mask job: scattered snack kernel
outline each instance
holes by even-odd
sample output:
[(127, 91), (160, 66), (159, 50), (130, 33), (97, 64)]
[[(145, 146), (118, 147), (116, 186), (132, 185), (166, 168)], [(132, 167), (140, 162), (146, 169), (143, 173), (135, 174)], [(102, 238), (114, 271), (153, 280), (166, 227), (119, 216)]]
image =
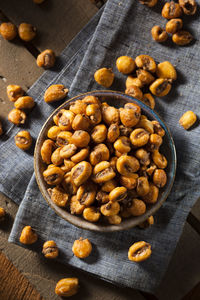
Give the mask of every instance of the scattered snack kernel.
[(156, 70), (156, 65), (155, 61), (151, 56), (147, 55), (140, 55), (136, 57), (135, 62), (137, 67), (150, 72), (154, 73)]
[(173, 65), (168, 61), (166, 61), (159, 63), (157, 66), (157, 68), (156, 73), (159, 78), (161, 78), (175, 80), (177, 79), (177, 73)]
[(24, 95), (24, 90), (18, 85), (8, 85), (7, 88), (7, 95), (10, 101), (14, 102), (20, 97)]
[(34, 230), (30, 227), (32, 226), (25, 226), (22, 231), (20, 237), (20, 241), (21, 243), (29, 245), (35, 243), (37, 241), (38, 237)]
[(168, 79), (160, 78), (157, 79), (151, 84), (149, 88), (152, 94), (156, 96), (161, 97), (165, 96), (170, 92), (171, 88), (171, 84)]
[(59, 280), (56, 285), (55, 292), (58, 296), (63, 297), (70, 297), (74, 295), (78, 292), (79, 284), (78, 278), (65, 278), (60, 280)]
[(43, 244), (43, 248), (42, 252), (46, 258), (50, 259), (54, 259), (54, 258), (58, 257), (59, 251), (56, 243), (52, 240), (48, 241), (47, 241)]
[(75, 240), (72, 247), (72, 251), (76, 257), (81, 258), (85, 258), (89, 256), (92, 250), (92, 246), (91, 242), (87, 239), (83, 239), (81, 236), (79, 240)]
[(31, 147), (32, 143), (32, 138), (29, 132), (27, 131), (21, 131), (19, 132), (18, 132), (14, 139), (15, 139), (15, 143), (17, 147), (23, 150), (27, 150)]
[(0, 207), (0, 223), (3, 222), (4, 222), (6, 216), (6, 212), (4, 208)]
[(32, 109), (35, 105), (34, 99), (32, 97), (28, 96), (22, 96), (20, 97), (15, 101), (14, 106), (18, 109)]
[(161, 43), (166, 41), (168, 39), (168, 35), (166, 31), (164, 29), (157, 25), (153, 26), (151, 30), (152, 38), (156, 41)]
[(135, 243), (129, 248), (128, 255), (129, 260), (136, 262), (140, 262), (145, 260), (149, 258), (150, 257), (152, 252), (151, 249), (151, 245), (148, 243), (144, 241), (140, 241)]
[(169, 1), (171, 2), (166, 2), (163, 7), (162, 12), (162, 16), (167, 19), (171, 19), (178, 18), (182, 15), (182, 9), (180, 5), (180, 4), (173, 2), (175, 1)]
[(0, 28), (0, 33), (3, 38), (10, 41), (11, 40), (12, 40), (16, 37), (17, 33), (17, 29), (15, 25), (9, 22), (5, 23), (1, 23)]
[(149, 7), (153, 7), (157, 4), (158, 0), (139, 0), (140, 3)]
[(31, 41), (36, 35), (36, 29), (33, 25), (26, 23), (21, 23), (18, 28), (18, 31), (19, 37), (23, 40), (27, 42)]
[(51, 85), (45, 92), (44, 97), (44, 101), (47, 103), (52, 103), (52, 102), (61, 100), (67, 96), (69, 90), (68, 89), (63, 86), (65, 85), (59, 84), (54, 84), (56, 85)]
[(185, 112), (182, 116), (179, 121), (179, 123), (183, 128), (187, 130), (188, 129), (196, 122), (197, 118), (197, 117), (194, 112), (190, 111), (186, 111), (188, 112)]
[(145, 103), (147, 105), (152, 109), (156, 108), (155, 107), (155, 100), (153, 96), (149, 93), (145, 93), (143, 96), (142, 100), (141, 101)]
[(184, 30), (181, 30), (172, 35), (172, 41), (176, 44), (180, 46), (184, 46), (187, 45), (192, 42), (193, 38), (193, 37), (189, 32)]
[(178, 19), (173, 19), (169, 20), (166, 24), (166, 32), (172, 34), (173, 34), (182, 29), (183, 25), (183, 23), (182, 19), (178, 18), (180, 19), (176, 18)]
[(14, 109), (13, 109), (9, 112), (8, 116), (8, 120), (14, 124), (18, 126), (19, 125), (20, 125), (24, 124), (26, 120), (26, 115), (24, 111), (23, 113), (23, 111), (16, 108)]
[(134, 60), (131, 57), (127, 56), (120, 56), (122, 57), (118, 57), (116, 61), (116, 66), (119, 72), (120, 72), (124, 74), (128, 74), (132, 73), (135, 69), (136, 68), (136, 64)]
[(38, 55), (37, 58), (36, 62), (39, 67), (42, 67), (46, 69), (51, 68), (54, 66), (56, 57), (55, 58), (55, 54), (51, 49), (47, 49), (45, 50)]
[(114, 74), (111, 68), (102, 68), (100, 69), (99, 69), (95, 72), (94, 77), (95, 81), (100, 85), (104, 86), (104, 87), (108, 88), (113, 84), (114, 78)]
[(184, 13), (184, 14), (189, 15), (194, 15), (196, 12), (197, 8), (197, 4), (195, 0), (179, 0), (179, 4), (182, 9)]

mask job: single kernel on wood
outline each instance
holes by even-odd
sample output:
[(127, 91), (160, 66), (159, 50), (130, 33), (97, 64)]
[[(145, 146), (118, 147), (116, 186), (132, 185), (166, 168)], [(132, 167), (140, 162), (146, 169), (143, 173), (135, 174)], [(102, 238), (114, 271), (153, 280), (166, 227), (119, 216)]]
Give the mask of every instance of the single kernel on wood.
[(79, 258), (85, 258), (89, 256), (92, 250), (92, 246), (91, 242), (87, 239), (80, 238), (79, 240), (75, 240), (73, 244), (72, 250), (75, 256), (77, 256)]
[(18, 109), (14, 109), (10, 111), (8, 115), (8, 120), (14, 124), (16, 125), (20, 125), (25, 123), (26, 118), (26, 114), (22, 111)]
[(24, 244), (28, 244), (27, 245), (35, 243), (37, 241), (38, 237), (34, 230), (30, 227), (32, 226), (25, 226), (22, 231), (20, 237), (20, 242)]
[(128, 74), (132, 73), (135, 69), (136, 68), (136, 64), (134, 60), (131, 57), (127, 56), (121, 56), (120, 58), (119, 56), (116, 62), (116, 66), (119, 72), (123, 73), (124, 74)]
[(145, 260), (149, 258), (150, 257), (152, 252), (151, 249), (151, 245), (148, 243), (144, 241), (140, 241), (135, 243), (129, 248), (128, 255), (129, 260), (136, 262), (140, 262)]
[(14, 102), (20, 97), (24, 95), (24, 90), (18, 85), (8, 85), (7, 88), (7, 95), (10, 101)]
[(17, 33), (17, 29), (15, 25), (9, 22), (7, 23), (2, 23), (0, 26), (0, 33), (4, 39), (8, 40), (12, 40), (16, 37)]
[(36, 29), (33, 25), (25, 23), (21, 23), (18, 28), (19, 37), (23, 40), (27, 42), (31, 41), (36, 35)]
[(97, 83), (107, 88), (109, 88), (112, 84), (114, 80), (114, 73), (113, 73), (111, 68), (102, 68), (98, 70), (97, 70), (94, 75), (94, 78)]
[(6, 212), (5, 212), (4, 208), (0, 207), (0, 222), (3, 222), (4, 221), (6, 216)]
[(188, 129), (196, 122), (197, 118), (196, 114), (195, 113), (191, 111), (187, 111), (187, 112), (183, 114), (179, 121), (179, 123), (183, 128), (187, 130)]
[(28, 96), (24, 96), (20, 97), (15, 101), (14, 106), (18, 109), (32, 109), (35, 105), (35, 103), (32, 97)]
[(19, 132), (18, 132), (14, 139), (15, 139), (15, 143), (17, 147), (23, 150), (28, 150), (31, 146), (32, 142), (32, 138), (29, 132), (27, 131), (21, 131)]
[(63, 85), (61, 84), (54, 84), (56, 85), (51, 85), (45, 92), (44, 97), (44, 101), (48, 103), (61, 100), (67, 96), (69, 90)]
[(173, 65), (168, 61), (164, 61), (164, 62), (158, 64), (157, 67), (156, 73), (159, 78), (163, 78), (167, 79), (176, 80), (177, 78), (177, 73)]
[(59, 253), (59, 251), (57, 245), (54, 241), (50, 240), (52, 241), (47, 241), (43, 244), (43, 248), (42, 252), (46, 258), (51, 259), (53, 259), (57, 257)]
[(172, 35), (172, 41), (176, 44), (180, 46), (184, 46), (189, 44), (193, 40), (193, 36), (188, 32), (183, 30), (181, 30)]
[(58, 283), (56, 285), (55, 292), (58, 296), (63, 297), (70, 297), (76, 294), (78, 291), (79, 286), (78, 285), (79, 283), (78, 278), (65, 278), (58, 281)]
[(36, 62), (39, 67), (42, 67), (46, 69), (53, 67), (55, 63), (55, 58), (56, 60), (55, 53), (50, 49), (46, 49), (48, 50), (45, 50), (38, 55)]
[(3, 129), (1, 121), (0, 122), (0, 137), (3, 133)]

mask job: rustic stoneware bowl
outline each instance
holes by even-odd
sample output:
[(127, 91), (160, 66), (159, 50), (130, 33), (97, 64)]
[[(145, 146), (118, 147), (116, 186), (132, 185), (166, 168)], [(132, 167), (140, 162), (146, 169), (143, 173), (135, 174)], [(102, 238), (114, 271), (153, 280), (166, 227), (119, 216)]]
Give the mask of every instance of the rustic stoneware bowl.
[[(167, 198), (173, 185), (176, 169), (176, 154), (174, 142), (167, 126), (157, 114), (147, 106), (140, 101), (135, 99), (132, 97), (119, 92), (111, 91), (103, 91), (94, 91), (79, 95), (67, 101), (54, 111), (46, 121), (41, 130), (36, 143), (34, 157), (34, 165), (37, 183), (43, 196), (52, 209), (62, 218), (76, 226), (85, 229), (103, 232), (111, 232), (129, 229), (136, 226), (155, 213)], [(154, 204), (148, 206), (145, 214), (141, 216), (124, 219), (120, 225), (111, 225), (99, 222), (100, 223), (91, 223), (85, 220), (80, 216), (73, 215), (53, 203), (47, 191), (48, 186), (44, 180), (42, 174), (46, 167), (41, 158), (40, 153), (41, 145), (47, 137), (47, 131), (53, 124), (53, 117), (61, 108), (68, 108), (71, 102), (85, 97), (87, 95), (93, 95), (99, 97), (100, 101), (105, 101), (110, 105), (118, 108), (123, 107), (125, 103), (132, 102), (140, 105), (143, 114), (144, 114), (151, 120), (157, 120), (164, 129), (166, 133), (163, 139), (162, 152), (166, 157), (168, 161), (168, 166), (166, 170), (168, 179), (166, 186), (160, 190), (158, 201)]]

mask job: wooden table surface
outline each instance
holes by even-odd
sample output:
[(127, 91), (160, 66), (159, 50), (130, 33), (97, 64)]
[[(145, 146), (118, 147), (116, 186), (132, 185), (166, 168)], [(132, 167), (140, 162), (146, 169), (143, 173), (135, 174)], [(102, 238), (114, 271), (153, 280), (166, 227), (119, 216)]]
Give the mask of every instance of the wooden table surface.
[[(36, 253), (8, 243), (7, 241), (18, 206), (4, 195), (0, 195), (0, 206), (4, 207), (9, 214), (6, 223), (0, 227), (0, 300), (11, 300), (60, 299), (53, 293), (57, 281), (64, 277), (77, 276), (80, 280), (81, 285), (80, 292), (72, 299), (87, 300), (115, 300), (150, 299), (177, 300), (181, 299), (188, 300), (200, 299), (200, 258), (199, 254), (200, 244), (200, 200), (196, 203), (189, 215), (179, 242), (162, 283), (155, 295), (151, 295), (127, 288), (123, 289), (110, 284), (88, 274), (56, 262), (50, 262), (43, 259)], [(26, 91), (44, 71), (36, 66), (35, 58), (39, 52), (48, 48), (53, 49), (57, 56), (92, 17), (104, 1), (98, 1), (97, 7), (88, 0), (46, 0), (42, 5), (36, 5), (30, 0), (7, 0), (0, 3), (0, 21), (10, 21), (17, 25), (23, 22), (27, 22), (36, 26), (38, 30), (37, 38), (32, 42), (27, 44), (17, 39), (13, 42), (7, 42), (0, 36), (0, 119), (6, 118), (9, 111), (12, 107), (6, 96), (6, 85), (11, 84), (20, 84)]]

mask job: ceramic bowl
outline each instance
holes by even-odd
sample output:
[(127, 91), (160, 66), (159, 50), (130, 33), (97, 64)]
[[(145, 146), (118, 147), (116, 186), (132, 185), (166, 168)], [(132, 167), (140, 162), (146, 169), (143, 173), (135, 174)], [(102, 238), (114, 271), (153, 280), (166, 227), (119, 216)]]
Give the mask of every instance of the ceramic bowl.
[[(76, 96), (65, 102), (51, 114), (49, 118), (47, 119), (40, 132), (36, 143), (34, 155), (34, 166), (36, 178), (39, 188), (44, 198), (50, 206), (60, 217), (78, 227), (89, 230), (104, 232), (111, 232), (129, 229), (136, 226), (155, 213), (167, 198), (173, 185), (176, 169), (176, 151), (173, 139), (167, 126), (155, 111), (152, 110), (142, 102), (130, 96), (120, 92), (110, 91), (103, 91), (94, 91)], [(87, 95), (93, 95), (98, 97), (101, 101), (105, 101), (110, 105), (118, 108), (123, 107), (125, 103), (132, 102), (140, 105), (143, 114), (144, 114), (151, 120), (157, 120), (165, 130), (165, 135), (163, 139), (162, 152), (166, 157), (168, 161), (168, 166), (166, 169), (168, 180), (164, 188), (160, 189), (158, 201), (154, 204), (147, 206), (146, 213), (140, 216), (123, 219), (122, 223), (118, 225), (112, 225), (99, 222), (97, 223), (92, 223), (85, 220), (80, 216), (73, 215), (53, 203), (47, 191), (48, 186), (44, 180), (42, 174), (46, 167), (41, 158), (40, 151), (42, 144), (47, 137), (47, 131), (53, 124), (53, 117), (59, 110), (63, 108), (67, 109), (69, 107), (70, 103), (78, 99), (83, 99)]]

